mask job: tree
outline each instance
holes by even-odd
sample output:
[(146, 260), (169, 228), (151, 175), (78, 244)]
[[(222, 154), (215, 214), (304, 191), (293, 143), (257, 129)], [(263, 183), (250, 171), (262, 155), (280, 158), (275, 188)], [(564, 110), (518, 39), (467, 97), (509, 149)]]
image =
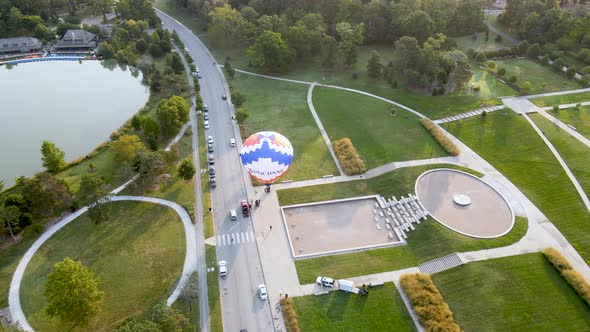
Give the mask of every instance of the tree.
[(515, 83), (517, 82), (518, 78), (514, 75), (513, 75), (509, 77), (509, 81), (514, 84)]
[(82, 202), (87, 202), (91, 203), (96, 202), (109, 194), (109, 186), (105, 178), (101, 176), (94, 174), (84, 174), (81, 179), (80, 188), (77, 194), (77, 198)]
[(336, 30), (339, 37), (339, 41), (337, 47), (342, 64), (351, 67), (357, 60), (357, 47), (363, 42), (364, 24), (353, 25), (347, 22), (341, 22), (336, 25)]
[(141, 151), (145, 150), (145, 147), (138, 136), (134, 135), (122, 135), (115, 141), (111, 144), (111, 148), (114, 154), (114, 159), (120, 164), (130, 163), (135, 160), (137, 154)]
[(189, 106), (185, 99), (179, 96), (174, 95), (169, 98), (162, 100), (158, 103), (156, 113), (160, 126), (161, 131), (164, 136), (168, 137), (176, 133), (188, 120), (189, 110)]
[(237, 91), (232, 91), (231, 96), (232, 103), (238, 108), (243, 105), (243, 104), (246, 100), (246, 99), (245, 95), (242, 94)]
[(537, 60), (540, 55), (542, 51), (540, 46), (539, 43), (535, 43), (528, 48), (527, 52), (527, 56), (536, 60)]
[(112, 332), (161, 332), (160, 328), (153, 322), (149, 320), (135, 317), (126, 320), (123, 324)]
[(100, 281), (91, 270), (84, 266), (81, 262), (73, 260), (69, 258), (65, 258), (62, 262), (56, 263), (47, 277), (44, 294), (48, 301), (46, 309), (47, 314), (51, 317), (58, 317), (63, 323), (73, 323), (73, 325), (84, 324), (88, 322), (100, 309), (104, 294), (99, 288)]
[(60, 211), (67, 207), (71, 207), (72, 198), (72, 194), (68, 185), (65, 181), (58, 179), (50, 173), (42, 173), (32, 178), (26, 178), (22, 177), (17, 179), (17, 186), (21, 188), (21, 193), (25, 201), (30, 207), (31, 214), (46, 216), (52, 214), (55, 210)]
[(160, 130), (158, 123), (151, 117), (151, 116), (147, 115), (142, 118), (141, 125), (144, 133), (148, 136), (152, 136), (156, 138), (159, 136)]
[(13, 206), (7, 206), (5, 205), (0, 207), (0, 229), (8, 229), (11, 236), (13, 240), (16, 240), (15, 232), (19, 230), (18, 221), (21, 215), (21, 213), (18, 208), (19, 207)]
[(54, 143), (44, 140), (42, 144), (41, 150), (43, 166), (51, 173), (56, 173), (63, 169), (66, 165), (65, 158), (65, 153), (54, 144)]
[(115, 51), (113, 47), (110, 43), (105, 42), (101, 42), (99, 45), (97, 52), (98, 55), (101, 56), (106, 59), (110, 59), (114, 57)]
[(140, 187), (145, 188), (149, 188), (167, 168), (167, 162), (163, 151), (153, 151), (145, 150), (139, 152), (134, 163), (134, 170), (139, 174), (139, 178), (137, 181)]
[(222, 7), (216, 7), (208, 14), (210, 22), (208, 32), (213, 42), (221, 46), (227, 46), (239, 44), (245, 41), (247, 36), (253, 29), (252, 24), (245, 20), (239, 12), (228, 4), (224, 4)]
[(114, 0), (95, 0), (90, 3), (91, 7), (95, 14), (101, 14), (103, 17), (103, 22), (107, 22), (106, 14), (110, 12), (111, 11), (114, 4)]
[(482, 63), (486, 61), (486, 56), (484, 52), (478, 52), (476, 55), (475, 60), (480, 63)]
[(192, 311), (192, 301), (198, 297), (198, 274), (194, 271), (190, 276), (188, 281), (186, 283), (181, 294), (181, 298), (186, 302), (189, 304), (189, 310)]
[(418, 10), (411, 13), (404, 23), (405, 34), (409, 36), (413, 36), (421, 43), (427, 40), (428, 37), (433, 35), (435, 31), (434, 22), (430, 17), (428, 13)]
[(500, 76), (504, 76), (506, 73), (506, 69), (504, 68), (499, 68), (497, 72), (498, 75)]
[(522, 85), (521, 83), (520, 89), (521, 93), (525, 94), (530, 94), (530, 93), (532, 89), (532, 85), (529, 81), (525, 81)]
[(227, 74), (230, 79), (233, 79), (235, 75), (235, 69), (234, 69), (229, 61), (229, 59), (226, 59), (224, 66), (224, 70), (226, 74)]
[(368, 62), (367, 66), (368, 76), (371, 78), (376, 79), (380, 77), (382, 73), (383, 69), (383, 64), (382, 66), (381, 61), (380, 54), (375, 50), (371, 51), (371, 56)]
[(528, 41), (524, 40), (518, 44), (518, 48), (519, 54), (523, 55), (526, 54), (527, 50), (529, 49), (529, 45)]
[(184, 70), (184, 66), (180, 57), (177, 53), (171, 53), (170, 58), (170, 66), (175, 73), (177, 74), (181, 74)]
[(181, 162), (178, 168), (178, 172), (179, 176), (185, 180), (189, 180), (192, 179), (196, 171), (191, 158), (186, 158), (181, 161)]
[(186, 317), (182, 315), (179, 311), (168, 306), (167, 306), (165, 302), (161, 302), (153, 306), (149, 314), (150, 320), (156, 324), (163, 331), (182, 331), (182, 327), (184, 326), (187, 321)]
[(132, 118), (131, 121), (131, 126), (136, 130), (137, 130), (141, 129), (142, 123), (141, 119), (140, 118), (136, 113)]
[(243, 108), (238, 108), (235, 113), (235, 117), (238, 124), (242, 124), (246, 121), (249, 116), (249, 113), (247, 109)]
[(332, 68), (336, 65), (337, 43), (335, 38), (326, 34), (324, 34), (322, 38), (324, 47), (323, 45), (322, 51), (323, 55), (322, 66), (328, 68)]
[(266, 30), (257, 37), (253, 45), (249, 47), (247, 53), (251, 59), (254, 67), (266, 69), (272, 71), (285, 71), (293, 61), (294, 55), (293, 51), (282, 38), (281, 34)]
[(573, 78), (575, 76), (576, 72), (576, 68), (575, 66), (571, 66), (567, 68), (566, 72), (566, 76), (570, 78)]

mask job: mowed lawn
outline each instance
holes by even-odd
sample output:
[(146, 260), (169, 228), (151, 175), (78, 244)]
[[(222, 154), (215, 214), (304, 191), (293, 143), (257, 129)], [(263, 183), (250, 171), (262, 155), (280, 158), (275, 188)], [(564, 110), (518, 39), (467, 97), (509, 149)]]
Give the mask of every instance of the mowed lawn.
[(295, 306), (299, 319), (299, 325), (302, 331), (342, 332), (367, 331), (416, 331), (413, 322), (394, 284), (389, 282), (382, 286), (369, 289), (369, 296), (364, 296), (338, 291), (333, 291), (326, 295), (317, 296), (311, 295), (293, 298)]
[(485, 36), (485, 32), (475, 33), (477, 37), (474, 41), (473, 34), (452, 38), (456, 42), (459, 49), (466, 51), (469, 49), (480, 50), (489, 50), (501, 48), (506, 48), (511, 46), (509, 42), (503, 39), (498, 42), (495, 39), (497, 34), (489, 31), (488, 39), (486, 42)]
[(159, 301), (166, 300), (173, 290), (182, 271), (185, 254), (185, 236), (182, 222), (172, 209), (154, 204), (133, 202), (111, 202), (112, 212), (110, 219), (98, 225), (93, 224), (84, 214), (58, 232), (43, 245), (32, 259), (25, 272), (21, 286), (21, 304), (30, 324), (39, 331), (64, 331), (64, 326), (56, 319), (50, 319), (45, 313), (46, 299), (43, 294), (47, 277), (54, 264), (68, 257), (78, 260), (95, 272), (101, 281), (100, 286), (105, 294), (101, 312), (91, 320), (88, 326), (78, 327), (70, 331), (111, 331), (131, 315), (140, 315)]
[[(313, 92), (313, 100), (314, 106), (331, 141), (335, 141), (342, 138), (350, 138), (353, 144), (369, 169), (391, 162), (439, 157), (448, 155), (438, 143), (419, 122), (419, 117), (409, 112), (390, 104), (374, 98), (351, 92), (327, 88), (315, 88)], [(395, 116), (392, 116), (391, 112), (395, 110)]]
[(307, 106), (307, 85), (284, 82), (237, 73), (231, 83), (237, 91), (245, 95), (247, 99), (243, 106), (249, 110), (250, 115), (245, 124), (247, 136), (260, 131), (277, 131), (289, 139), (293, 146), (294, 152), (294, 160), (287, 173), (282, 176), (283, 180), (297, 180), (318, 178), (324, 175), (332, 174), (337, 175), (338, 171), (334, 161)]
[(561, 110), (556, 113), (552, 113), (550, 114), (567, 124), (574, 126), (579, 133), (590, 139), (590, 106), (580, 107), (580, 110), (569, 109), (565, 110)]
[(432, 276), (434, 282), (453, 312), (456, 320), (465, 331), (590, 331), (590, 308), (565, 281), (540, 252), (470, 263)]
[[(516, 75), (517, 79), (516, 85), (522, 85), (525, 81), (529, 81), (532, 85), (531, 94), (565, 90), (578, 89), (582, 87), (577, 83), (562, 76), (554, 72), (549, 68), (531, 60), (524, 58), (520, 59), (496, 60), (496, 68), (502, 68), (506, 69), (505, 80)], [(543, 83), (547, 83), (544, 89), (543, 87)]]
[(587, 261), (590, 259), (590, 215), (584, 206), (573, 185), (551, 152), (525, 119), (509, 110), (504, 110), (491, 113), (484, 119), (478, 117), (444, 124), (445, 128), (489, 162), (509, 179), (513, 183), (545, 214)]
[[(473, 75), (471, 79), (468, 83), (465, 92), (468, 95), (485, 98), (508, 96), (516, 95), (517, 92), (488, 72), (482, 69), (477, 64), (472, 64), (472, 71)], [(479, 87), (480, 91), (475, 91), (470, 88), (472, 83), (475, 87)]]
[(587, 101), (590, 101), (590, 92), (581, 92), (583, 93), (578, 93), (558, 95), (552, 96), (541, 97), (528, 99), (536, 105), (540, 107), (549, 106), (559, 105), (564, 104), (579, 103)]
[(558, 127), (542, 116), (538, 114), (531, 114), (530, 116), (537, 125), (539, 126), (546, 136), (558, 151), (560, 155), (564, 160), (588, 196), (590, 194), (590, 148), (582, 143), (562, 129)]
[[(216, 271), (212, 273), (207, 273), (208, 300), (210, 315), (210, 326), (212, 332), (223, 332), (222, 314), (220, 294), (219, 290), (220, 286), (219, 275)], [(205, 247), (207, 267), (216, 267), (215, 265), (217, 261), (216, 250), (215, 246), (206, 245)]]
[[(517, 218), (514, 227), (509, 234), (497, 239), (477, 239), (461, 235), (446, 228), (431, 218), (417, 226), (416, 231), (408, 234), (407, 245), (314, 258), (295, 260), (299, 280), (303, 284), (313, 283), (318, 275), (325, 275), (335, 278), (344, 278), (407, 268), (455, 252), (463, 252), (504, 246), (517, 242), (527, 231), (527, 218)], [(402, 168), (375, 178), (369, 179), (298, 188), (278, 191), (279, 201), (282, 206), (307, 202), (312, 202), (374, 194), (379, 194), (386, 197), (406, 195), (414, 191), (414, 184), (418, 176), (429, 169), (438, 168), (451, 168), (467, 170), (453, 165), (441, 164), (416, 167)]]

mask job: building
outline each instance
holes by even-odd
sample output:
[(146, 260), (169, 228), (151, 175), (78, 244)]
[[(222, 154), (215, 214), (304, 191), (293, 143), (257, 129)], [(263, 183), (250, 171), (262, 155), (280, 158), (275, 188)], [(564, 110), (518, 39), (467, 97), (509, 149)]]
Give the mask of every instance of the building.
[(56, 51), (65, 51), (86, 50), (95, 49), (98, 45), (98, 36), (94, 34), (84, 30), (68, 30), (55, 46)]
[(13, 38), (8, 38), (0, 39), (0, 54), (25, 53), (36, 52), (41, 49), (42, 43), (38, 39), (31, 37), (17, 37)]

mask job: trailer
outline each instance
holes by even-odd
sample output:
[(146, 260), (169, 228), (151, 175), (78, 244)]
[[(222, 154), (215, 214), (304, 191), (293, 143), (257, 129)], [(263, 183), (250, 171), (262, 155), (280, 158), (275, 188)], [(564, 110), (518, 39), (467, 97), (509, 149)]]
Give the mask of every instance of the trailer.
[(343, 291), (357, 294), (359, 293), (359, 289), (355, 287), (354, 288), (354, 283), (353, 281), (341, 279), (342, 280), (338, 280), (338, 288)]

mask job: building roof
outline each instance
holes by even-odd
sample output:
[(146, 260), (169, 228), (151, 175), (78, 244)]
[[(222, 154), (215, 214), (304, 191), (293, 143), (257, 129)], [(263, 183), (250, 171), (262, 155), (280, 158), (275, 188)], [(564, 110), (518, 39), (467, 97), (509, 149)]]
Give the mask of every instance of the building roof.
[(17, 37), (13, 38), (6, 38), (0, 39), (0, 52), (6, 52), (23, 51), (27, 51), (31, 49), (38, 49), (42, 46), (38, 39), (31, 37)]
[(57, 46), (59, 48), (86, 48), (95, 47), (97, 42), (97, 35), (84, 30), (77, 29), (75, 30), (68, 30), (64, 35), (61, 40), (58, 41)]

